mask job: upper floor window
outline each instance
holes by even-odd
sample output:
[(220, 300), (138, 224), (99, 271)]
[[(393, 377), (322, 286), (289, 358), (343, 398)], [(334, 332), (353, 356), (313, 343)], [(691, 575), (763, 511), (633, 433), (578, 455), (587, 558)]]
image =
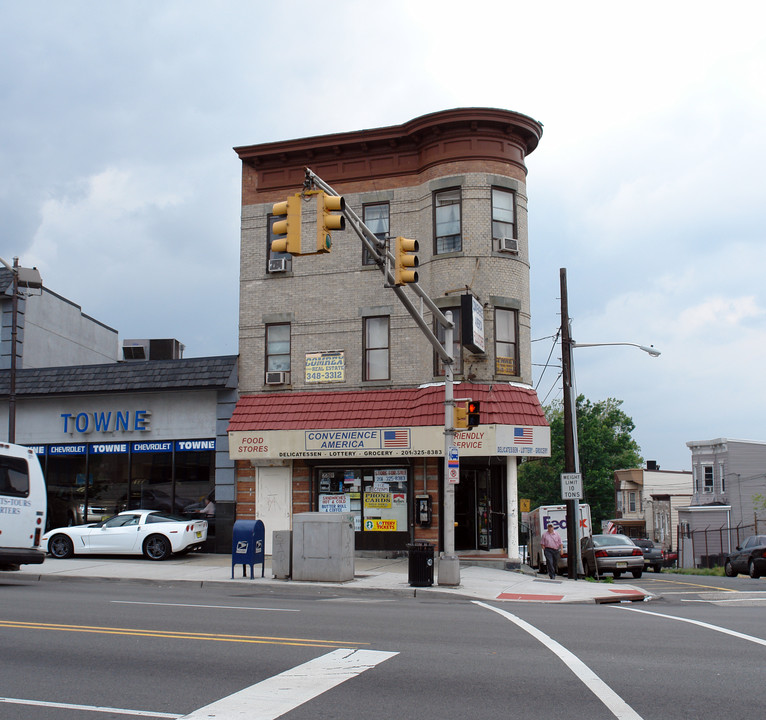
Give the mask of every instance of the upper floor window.
[(515, 193), (509, 190), (497, 188), (492, 188), (492, 235), (493, 239), (511, 238), (516, 238), (515, 203)]
[[(454, 326), (453, 333), (453, 344), (452, 353), (454, 362), (453, 365), (453, 375), (460, 375), (463, 371), (461, 336), (461, 317), (460, 306), (452, 308), (443, 308), (443, 312), (451, 311)], [(443, 362), (439, 356), (435, 353), (435, 375), (445, 375), (445, 367)], [(445, 338), (445, 329), (441, 324), (436, 323), (435, 334), (443, 347)]]
[(434, 192), (434, 219), (435, 253), (436, 254), (462, 251), (461, 230), (461, 188), (446, 190)]
[(725, 464), (720, 462), (719, 467), (719, 472), (721, 488), (721, 493), (726, 493), (726, 483)]
[(363, 380), (390, 380), (389, 323), (389, 316), (364, 317), (364, 344), (363, 351), (364, 355)]
[(713, 493), (713, 465), (705, 465), (704, 468), (704, 486), (703, 491), (706, 493)]
[(518, 343), (517, 339), (518, 311), (501, 308), (495, 308), (495, 373), (499, 375), (508, 375), (515, 376), (519, 375)]
[(266, 325), (266, 362), (265, 364), (267, 372), (290, 372), (291, 344), (291, 339), (290, 335), (291, 327), (289, 323)]
[(636, 492), (628, 492), (628, 500), (629, 512), (636, 512), (637, 507), (636, 506)]
[[(363, 207), (363, 222), (375, 235), (380, 240), (385, 240), (389, 233), (389, 229), (390, 207), (388, 202), (365, 204)], [(375, 261), (365, 245), (363, 248), (363, 265), (374, 265)]]

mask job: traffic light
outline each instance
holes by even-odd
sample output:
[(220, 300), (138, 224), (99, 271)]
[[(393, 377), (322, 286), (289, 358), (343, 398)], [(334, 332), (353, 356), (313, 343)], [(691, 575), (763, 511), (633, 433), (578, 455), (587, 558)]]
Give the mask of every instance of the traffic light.
[(273, 205), (272, 212), (273, 216), (285, 216), (285, 219), (273, 223), (272, 232), (273, 236), (280, 236), (271, 241), (271, 252), (285, 252), (295, 255), (301, 255), (301, 208), (302, 198), (299, 192), (284, 201)]
[(467, 413), (467, 408), (465, 404), (455, 404), (453, 407), (453, 425), (455, 429), (464, 429), (468, 428)]
[(477, 401), (469, 401), (467, 405), (467, 427), (472, 428), (480, 425), (480, 403)]
[(419, 246), (416, 240), (405, 238), (400, 236), (395, 239), (395, 285), (400, 286), (409, 283), (418, 283), (418, 272), (413, 268), (417, 268), (419, 264), (418, 258), (414, 253), (418, 252)]
[(319, 253), (330, 252), (331, 248), (331, 230), (345, 230), (345, 217), (342, 215), (335, 215), (331, 213), (334, 211), (343, 211), (345, 207), (345, 201), (343, 197), (330, 195), (320, 191), (317, 196), (317, 238), (316, 251)]

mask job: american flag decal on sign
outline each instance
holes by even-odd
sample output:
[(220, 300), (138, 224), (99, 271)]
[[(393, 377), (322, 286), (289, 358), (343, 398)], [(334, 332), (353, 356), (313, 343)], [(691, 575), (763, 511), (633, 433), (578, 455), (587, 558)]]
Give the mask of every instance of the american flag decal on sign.
[(397, 430), (387, 430), (383, 431), (383, 448), (408, 448), (410, 444), (409, 430), (405, 429), (399, 429)]
[(514, 429), (514, 445), (531, 445), (533, 442), (533, 432), (532, 428), (524, 427), (525, 428), (518, 427)]

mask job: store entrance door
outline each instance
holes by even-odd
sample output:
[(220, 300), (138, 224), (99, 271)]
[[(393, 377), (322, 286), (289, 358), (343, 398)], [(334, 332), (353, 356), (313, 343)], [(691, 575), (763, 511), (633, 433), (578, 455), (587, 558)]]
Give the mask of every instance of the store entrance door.
[(456, 487), (455, 510), (455, 547), (457, 551), (503, 549), (506, 542), (506, 505), (505, 488), (500, 467), (483, 468), (477, 469), (461, 467), (460, 481)]

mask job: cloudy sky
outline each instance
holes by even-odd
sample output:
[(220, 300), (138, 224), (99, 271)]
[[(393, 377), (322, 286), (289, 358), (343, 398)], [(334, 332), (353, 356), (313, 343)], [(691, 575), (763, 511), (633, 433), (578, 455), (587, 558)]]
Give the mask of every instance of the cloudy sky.
[(240, 164), (231, 147), (397, 124), (429, 112), (460, 106), (498, 106), (531, 116), (545, 125), (543, 140), (528, 160), (533, 329), (537, 391), (544, 402), (561, 397), (558, 367), (543, 370), (560, 318), (559, 269), (566, 268), (574, 339), (582, 343), (631, 342), (655, 346), (663, 352), (656, 360), (630, 346), (582, 348), (575, 351), (577, 390), (591, 400), (618, 397), (637, 426), (634, 434), (645, 456), (669, 470), (690, 469), (687, 441), (726, 437), (765, 440), (766, 268), (764, 168), (766, 161), (766, 9), (762, 2), (668, 2), (553, 2), (418, 0), (354, 1), (166, 0), (1, 0), (0, 5), (0, 257), (39, 267), (47, 287), (81, 305), (84, 312), (119, 331), (121, 337), (176, 337), (186, 345), (186, 357), (237, 353)]

